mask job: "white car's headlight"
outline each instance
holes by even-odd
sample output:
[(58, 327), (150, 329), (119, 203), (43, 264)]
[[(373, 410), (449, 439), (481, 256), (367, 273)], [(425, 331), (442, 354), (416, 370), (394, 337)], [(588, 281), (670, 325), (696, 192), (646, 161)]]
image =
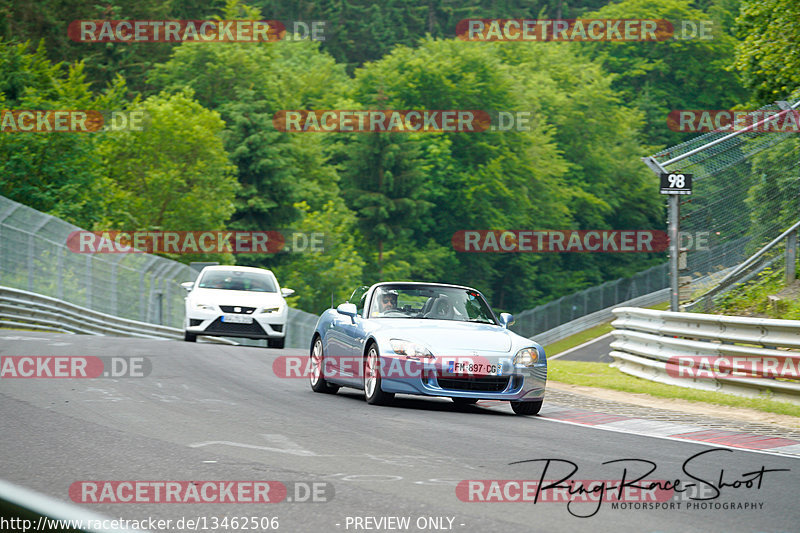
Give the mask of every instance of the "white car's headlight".
[(281, 311), (282, 310), (282, 306), (272, 306), (268, 307), (260, 308), (259, 313), (277, 313)]
[(198, 302), (193, 304), (193, 308), (199, 310), (208, 310), (213, 311), (215, 306)]
[(538, 352), (536, 348), (529, 347), (531, 348), (524, 348), (518, 351), (514, 358), (514, 364), (519, 365), (530, 366), (537, 362), (538, 358)]
[(423, 358), (434, 358), (433, 354), (425, 347), (417, 343), (400, 339), (390, 339), (390, 343), (393, 351), (400, 355), (404, 355), (409, 358), (414, 358), (418, 359)]

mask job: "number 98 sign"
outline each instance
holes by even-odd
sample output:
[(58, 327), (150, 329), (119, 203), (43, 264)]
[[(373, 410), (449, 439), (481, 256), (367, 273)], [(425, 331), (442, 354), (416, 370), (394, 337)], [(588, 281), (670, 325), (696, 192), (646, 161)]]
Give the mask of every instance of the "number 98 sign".
[(692, 174), (678, 173), (662, 173), (660, 176), (660, 194), (692, 194)]

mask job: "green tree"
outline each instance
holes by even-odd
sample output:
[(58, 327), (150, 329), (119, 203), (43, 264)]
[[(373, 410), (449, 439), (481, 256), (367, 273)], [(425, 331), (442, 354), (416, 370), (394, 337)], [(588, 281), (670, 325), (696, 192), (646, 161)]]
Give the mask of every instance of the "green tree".
[(707, 14), (692, 7), (692, 0), (624, 0), (617, 3), (613, 3), (585, 16), (595, 18), (628, 19), (665, 19), (674, 22), (676, 33), (680, 34), (679, 21), (710, 21), (714, 30), (710, 39), (674, 39), (656, 42), (625, 42), (573, 43), (583, 48), (593, 57), (600, 59), (606, 71), (614, 75), (613, 87), (627, 105), (637, 107), (645, 113), (644, 137), (647, 143), (659, 147), (673, 145), (685, 140), (685, 133), (673, 132), (667, 128), (666, 118), (670, 111), (680, 109), (727, 109), (742, 102), (746, 92), (735, 74), (728, 69), (733, 61), (735, 41), (723, 24), (731, 24), (725, 10), (717, 8)]
[[(564, 161), (558, 154), (546, 125), (538, 123), (532, 131), (439, 133), (418, 134), (422, 158), (418, 166), (427, 176), (423, 199), (434, 204), (424, 226), (418, 228), (409, 244), (400, 242), (397, 251), (419, 250), (430, 254), (432, 244), (447, 249), (433, 254), (441, 270), (426, 273), (438, 281), (446, 280), (478, 286), (508, 307), (522, 308), (562, 284), (555, 278), (556, 287), (541, 285), (538, 270), (542, 257), (515, 258), (501, 254), (453, 254), (451, 239), (456, 230), (568, 226), (570, 218), (566, 210), (567, 186), (561, 179), (566, 169)], [(515, 80), (497, 53), (495, 46), (457, 41), (436, 41), (428, 39), (421, 42), (418, 48), (397, 47), (389, 55), (356, 71), (353, 99), (369, 103), (379, 91), (388, 98), (383, 109), (439, 109), (515, 110), (524, 109)], [(511, 264), (520, 265), (515, 281), (518, 285), (504, 284), (504, 272)], [(419, 256), (396, 253), (393, 257), (408, 263), (407, 271), (414, 271)]]
[(301, 203), (295, 207), (304, 215), (295, 226), (296, 230), (307, 234), (320, 233), (324, 235), (324, 250), (320, 252), (309, 251), (286, 254), (283, 263), (273, 268), (282, 285), (296, 290), (296, 295), (289, 299), (290, 305), (315, 313), (320, 313), (329, 307), (333, 296), (334, 305), (345, 301), (354, 287), (362, 284), (362, 271), (364, 263), (357, 252), (356, 245), (360, 237), (357, 229), (355, 216), (339, 201), (331, 200), (318, 211), (312, 211), (308, 203)]
[[(101, 181), (101, 161), (96, 148), (106, 134), (82, 132), (21, 132), (0, 134), (0, 194), (82, 227), (91, 228), (101, 220), (106, 202)], [(83, 63), (67, 66), (60, 63), (54, 64), (47, 60), (43, 43), (35, 51), (28, 51), (28, 44), (0, 43), (0, 101), (6, 109), (52, 110), (122, 110), (127, 104), (124, 99), (127, 90), (123, 80), (119, 77), (100, 95), (92, 94)]]
[(800, 87), (800, 50), (797, 45), (800, 40), (800, 4), (794, 0), (742, 0), (741, 12), (736, 21), (739, 36), (743, 39), (737, 44), (735, 65), (741, 73), (745, 86), (752, 91), (752, 101), (759, 105), (779, 99), (785, 98)]
[(216, 112), (204, 108), (192, 98), (191, 90), (180, 93), (151, 96), (137, 107), (148, 119), (144, 130), (125, 129), (108, 133), (100, 148), (107, 187), (105, 193), (110, 203), (105, 222), (106, 227), (125, 230), (152, 230), (183, 231), (223, 229), (234, 209), (234, 198), (238, 185), (234, 175), (235, 169), (230, 163), (221, 138), (224, 123)]
[(287, 227), (301, 216), (295, 205), (305, 200), (315, 211), (338, 194), (338, 176), (334, 168), (327, 164), (322, 136), (307, 134), (292, 134), (276, 130), (272, 124), (273, 115), (279, 110), (300, 109), (318, 105), (330, 105), (346, 78), (344, 70), (336, 65), (332, 58), (319, 52), (317, 43), (306, 41), (256, 44), (235, 44), (190, 43), (178, 46), (169, 61), (156, 67), (151, 81), (170, 92), (187, 86), (192, 88), (198, 101), (206, 107), (218, 111), (227, 125), (224, 135), (225, 144), (238, 171), (238, 178), (242, 186), (236, 200), (236, 210), (231, 223), (232, 228), (258, 230)]

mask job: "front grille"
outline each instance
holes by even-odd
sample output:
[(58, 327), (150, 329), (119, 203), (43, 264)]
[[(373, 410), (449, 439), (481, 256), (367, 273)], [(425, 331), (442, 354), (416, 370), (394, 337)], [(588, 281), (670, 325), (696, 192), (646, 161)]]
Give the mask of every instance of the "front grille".
[[(235, 306), (231, 306), (219, 305), (223, 312), (228, 313), (251, 314), (257, 309), (253, 307)], [(239, 311), (234, 310), (238, 307)]]
[(250, 324), (229, 323), (221, 321), (221, 318), (218, 318), (204, 330), (209, 333), (222, 334), (249, 334), (264, 335), (266, 334), (263, 328), (255, 321)]
[(444, 377), (438, 373), (437, 378), (439, 386), (444, 389), (464, 391), (501, 392), (508, 387), (510, 376), (453, 377), (453, 376)]

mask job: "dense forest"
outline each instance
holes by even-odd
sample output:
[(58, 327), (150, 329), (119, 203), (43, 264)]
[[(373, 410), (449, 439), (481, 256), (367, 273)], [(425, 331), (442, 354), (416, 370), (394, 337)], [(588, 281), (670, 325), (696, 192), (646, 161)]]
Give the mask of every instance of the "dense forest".
[[(179, 261), (215, 260), (273, 268), (283, 285), (297, 289), (294, 305), (314, 313), (328, 306), (332, 293), (343, 300), (355, 286), (385, 279), (467, 283), (484, 291), (497, 309), (519, 311), (574, 291), (638, 271), (665, 260), (665, 254), (519, 254), (455, 252), (450, 240), (455, 232), (466, 229), (664, 229), (666, 212), (654, 178), (639, 158), (690, 137), (666, 127), (670, 110), (747, 108), (785, 97), (800, 85), (800, 4), (794, 0), (504, 0), (271, 1), (123, 0), (84, 2), (73, 0), (1, 1), (0, 94), (3, 109), (144, 110), (148, 125), (141, 131), (123, 129), (93, 133), (0, 133), (0, 194), (90, 230), (291, 230), (326, 233), (325, 253), (176, 256)], [(530, 129), (491, 132), (293, 133), (275, 129), (272, 118), (279, 111), (305, 109), (472, 109), (531, 113)], [(657, 42), (468, 42), (456, 36), (456, 25), (465, 18), (584, 18), (710, 21), (714, 31), (710, 39), (673, 39)], [(265, 20), (324, 22), (324, 40), (292, 38), (260, 43), (89, 43), (70, 40), (67, 29), (72, 21), (86, 19), (231, 19)]]

